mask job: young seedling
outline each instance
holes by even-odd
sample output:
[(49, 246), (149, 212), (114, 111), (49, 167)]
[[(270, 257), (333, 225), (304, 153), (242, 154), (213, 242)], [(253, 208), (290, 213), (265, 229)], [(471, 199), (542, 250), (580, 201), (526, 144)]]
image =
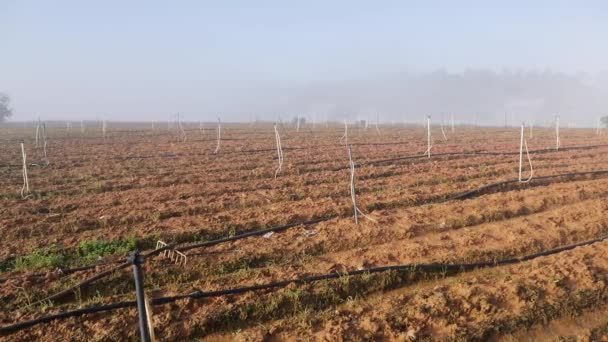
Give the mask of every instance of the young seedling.
[[(532, 179), (533, 175), (533, 169), (528, 149), (527, 143), (524, 137), (524, 124), (523, 121), (521, 126), (520, 143), (519, 166), (519, 182), (522, 183), (526, 183), (530, 181)], [(528, 179), (526, 180), (522, 180), (523, 160), (523, 152), (525, 146), (525, 149), (530, 168), (530, 175)]]
[(214, 150), (213, 154), (218, 154), (220, 150), (221, 134), (221, 123), (220, 118), (218, 118), (217, 135), (217, 143), (215, 151)]
[(277, 124), (275, 122), (274, 128), (275, 134), (275, 138), (277, 150), (278, 162), (278, 166), (275, 172), (275, 179), (280, 171), (282, 170), (283, 160), (283, 153), (281, 144), (280, 135), (277, 128)]

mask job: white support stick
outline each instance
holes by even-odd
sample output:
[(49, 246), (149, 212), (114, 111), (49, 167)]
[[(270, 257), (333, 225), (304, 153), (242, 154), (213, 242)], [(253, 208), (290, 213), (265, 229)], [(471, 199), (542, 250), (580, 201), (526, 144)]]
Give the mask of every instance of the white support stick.
[(343, 136), (340, 139), (339, 143), (344, 145), (348, 146), (348, 127), (347, 122), (348, 121), (344, 120), (344, 126), (345, 128)]
[(24, 182), (21, 190), (21, 194), (22, 198), (23, 198), (27, 197), (25, 196), (30, 193), (29, 182), (27, 172), (27, 158), (26, 153), (24, 148), (24, 144), (22, 141), (21, 146), (23, 165), (23, 171), (22, 169), (23, 176), (23, 180)]
[(533, 137), (533, 123), (531, 122), (529, 122), (529, 138), (532, 139)]
[(453, 113), (452, 115), (451, 113), (451, 130), (453, 135), (455, 132), (454, 117)]
[(442, 118), (441, 125), (441, 130), (444, 142), (447, 142), (447, 138), (444, 130), (443, 120)]
[(296, 116), (297, 124), (297, 132), (299, 132), (300, 128), (300, 118), (299, 116), (300, 115)]
[(40, 124), (38, 123), (36, 127), (35, 138), (35, 148), (38, 148), (39, 146), (39, 136)]
[(358, 226), (358, 214), (374, 222), (378, 222), (362, 212), (357, 206), (356, 198), (355, 179), (355, 165), (352, 158), (352, 153), (351, 146), (348, 144), (347, 148), (351, 173), (350, 184), (351, 195), (351, 199), (353, 204), (353, 209), (355, 222)]
[[(519, 176), (518, 178), (520, 183), (526, 183), (530, 181), (532, 179), (533, 175), (533, 169), (531, 160), (528, 149), (527, 143), (525, 139), (524, 138), (524, 125), (523, 121), (521, 126), (520, 143), (519, 166)], [(525, 147), (525, 149), (530, 168), (530, 175), (528, 179), (523, 181), (522, 177), (523, 165), (523, 153)]]
[(430, 120), (430, 115), (428, 115), (427, 118), (427, 150), (424, 155), (428, 155), (429, 160), (431, 157), (431, 152), (432, 144), (431, 139)]
[(217, 143), (215, 151), (214, 150), (213, 154), (218, 154), (220, 149), (221, 135), (221, 123), (220, 118), (218, 118), (217, 135)]
[(46, 123), (44, 123), (42, 127), (42, 131), (43, 131), (42, 135), (43, 139), (43, 147), (45, 163), (48, 166), (50, 164), (48, 159), (47, 152), (47, 140), (46, 127)]
[(376, 125), (375, 123), (376, 130), (378, 135), (380, 135), (379, 124), (379, 115), (377, 112)]
[(85, 131), (84, 121), (82, 119), (80, 122), (80, 130), (82, 135), (84, 135)]
[(204, 139), (205, 133), (204, 125), (202, 121), (199, 121), (199, 128), (201, 135), (202, 139), (203, 137)]
[(559, 135), (559, 116), (556, 116), (555, 125), (556, 143), (556, 150), (559, 150), (559, 148), (561, 145)]
[(278, 166), (275, 172), (275, 179), (280, 171), (282, 170), (283, 160), (283, 153), (281, 144), (280, 135), (277, 128), (277, 124), (275, 123), (274, 127), (276, 144), (277, 149), (278, 165)]
[(352, 159), (352, 154), (351, 147), (349, 144), (347, 147), (348, 149), (349, 163), (351, 171), (350, 187), (351, 193), (351, 198), (353, 205), (353, 209), (355, 224), (359, 225), (358, 224), (358, 210), (356, 202), (356, 192), (354, 183), (355, 177), (355, 168), (354, 163)]
[(598, 118), (597, 126), (596, 135), (599, 136), (601, 135), (601, 118)]
[(520, 143), (519, 164), (519, 175), (518, 177), (520, 183), (522, 180), (522, 171), (523, 155), (524, 135), (524, 125), (522, 122), (521, 127)]
[(106, 131), (107, 127), (106, 120), (103, 120), (102, 125), (102, 134), (104, 140), (106, 137)]
[(180, 119), (180, 115), (181, 114), (177, 113), (176, 132), (177, 130), (177, 141), (185, 142), (187, 139), (187, 137), (184, 129)]

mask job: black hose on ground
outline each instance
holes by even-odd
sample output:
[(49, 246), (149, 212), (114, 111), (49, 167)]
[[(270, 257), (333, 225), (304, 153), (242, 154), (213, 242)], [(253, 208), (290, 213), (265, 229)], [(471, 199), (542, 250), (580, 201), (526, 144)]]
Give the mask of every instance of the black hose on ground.
[[(389, 271), (404, 272), (442, 273), (447, 272), (462, 272), (474, 270), (479, 268), (494, 267), (528, 261), (540, 257), (555, 254), (582, 246), (588, 245), (606, 240), (608, 236), (602, 237), (566, 246), (556, 248), (520, 257), (515, 257), (494, 261), (474, 263), (439, 264), (439, 263), (405, 265), (382, 266), (345, 272), (333, 272), (328, 274), (312, 276), (273, 282), (265, 284), (248, 286), (223, 290), (204, 292), (198, 291), (187, 294), (157, 298), (150, 300), (150, 305), (162, 305), (185, 299), (198, 299), (240, 294), (247, 292), (282, 288), (292, 284), (305, 284), (318, 281), (334, 279), (343, 277), (385, 272)], [(87, 314), (137, 306), (136, 301), (126, 301), (110, 304), (90, 307), (47, 316), (6, 326), (0, 328), (0, 334), (4, 335), (28, 328), (43, 323), (47, 323), (54, 320), (80, 316)]]

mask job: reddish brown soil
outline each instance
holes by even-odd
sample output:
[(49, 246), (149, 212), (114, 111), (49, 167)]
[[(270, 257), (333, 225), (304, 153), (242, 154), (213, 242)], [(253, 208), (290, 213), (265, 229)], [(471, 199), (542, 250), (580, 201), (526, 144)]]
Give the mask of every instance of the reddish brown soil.
[[(515, 185), (469, 199), (446, 201), (450, 196), (488, 184), (517, 178), (519, 129), (461, 128), (444, 143), (438, 138), (431, 158), (415, 158), (372, 165), (370, 161), (421, 155), (426, 147), (422, 128), (387, 128), (377, 132), (352, 129), (349, 138), (357, 166), (356, 179), (358, 207), (374, 221), (363, 218), (358, 226), (353, 221), (349, 187), (350, 171), (342, 168), (349, 165), (345, 147), (338, 144), (342, 131), (334, 127), (296, 132), (290, 128), (282, 133), (285, 161), (283, 172), (275, 179), (276, 155), (271, 126), (227, 125), (219, 156), (211, 153), (216, 146), (210, 129), (203, 137), (197, 129), (189, 130), (187, 142), (178, 142), (168, 131), (132, 130), (116, 127), (104, 141), (97, 132), (77, 133), (51, 128), (49, 147), (50, 165), (28, 167), (33, 197), (21, 199), (20, 141), (33, 129), (0, 128), (0, 227), (4, 242), (0, 257), (7, 266), (13, 259), (50, 246), (72, 253), (82, 241), (125, 239), (133, 235), (149, 246), (159, 239), (169, 242), (197, 242), (249, 230), (329, 216), (336, 217), (317, 224), (189, 252), (187, 266), (176, 266), (158, 257), (146, 264), (146, 287), (150, 298), (201, 290), (208, 291), (327, 273), (396, 264), (485, 262), (531, 254), (608, 235), (608, 176), (566, 178), (535, 185)], [(287, 287), (283, 289), (201, 300), (185, 300), (153, 308), (157, 338), (161, 340), (209, 339), (214, 340), (421, 340), (549, 339), (554, 337), (600, 339), (608, 332), (607, 292), (608, 242), (600, 242), (521, 263), (456, 274), (376, 274)], [(112, 266), (105, 265), (65, 276), (51, 270), (9, 270), (0, 276), (9, 280), (0, 284), (0, 326), (85, 306), (134, 299), (130, 268), (101, 280), (57, 303), (27, 307), (32, 303)], [(6, 340), (60, 339), (137, 340), (137, 310), (125, 309), (52, 322), (5, 336)], [(561, 140), (563, 147), (601, 145), (592, 148), (531, 154), (536, 177), (608, 168), (608, 137), (596, 137), (593, 130), (563, 129)], [(528, 142), (530, 150), (553, 148), (552, 130), (539, 128)], [(40, 164), (42, 154), (29, 137), (25, 139), (30, 163)], [(506, 154), (461, 154), (475, 151), (500, 152)], [(125, 255), (110, 255), (103, 260), (118, 260)], [(587, 315), (588, 321), (576, 320), (577, 315)]]

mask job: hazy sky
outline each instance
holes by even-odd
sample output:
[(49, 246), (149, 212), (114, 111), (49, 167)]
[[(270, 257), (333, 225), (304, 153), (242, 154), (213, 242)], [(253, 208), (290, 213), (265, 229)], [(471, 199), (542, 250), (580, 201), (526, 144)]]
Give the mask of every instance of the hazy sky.
[[(356, 107), (347, 99), (360, 97), (358, 91), (369, 91), (364, 85), (371, 80), (382, 85), (390, 78), (398, 89), (405, 82), (415, 89), (420, 78), (429, 79), (437, 69), (462, 78), (467, 69), (497, 72), (499, 84), (504, 71), (542, 73), (548, 70), (590, 84), (600, 98), (608, 77), (599, 73), (608, 70), (608, 3), (604, 1), (503, 1), (501, 6), (494, 1), (136, 1), (57, 1), (0, 0), (0, 90), (11, 94), (16, 112), (12, 120), (31, 119), (35, 117), (77, 119), (86, 118), (166, 120), (170, 114), (180, 111), (187, 120), (211, 120), (219, 114), (228, 119), (271, 118), (302, 113), (320, 115), (349, 115), (338, 110), (374, 112), (386, 108), (391, 98), (369, 99)], [(391, 111), (400, 112), (399, 104), (417, 103), (416, 111), (441, 110), (425, 106), (428, 102), (412, 100), (392, 102)], [(515, 102), (547, 101), (543, 92)], [(422, 97), (432, 97), (434, 90), (448, 91), (439, 82)], [(403, 108), (403, 116), (417, 116), (410, 108)], [(406, 75), (407, 81), (395, 81), (395, 75)], [(474, 103), (459, 103), (461, 112)], [(600, 112), (604, 103), (586, 110)], [(317, 88), (328, 90), (322, 94), (310, 90)], [(445, 112), (454, 110), (447, 101)]]

